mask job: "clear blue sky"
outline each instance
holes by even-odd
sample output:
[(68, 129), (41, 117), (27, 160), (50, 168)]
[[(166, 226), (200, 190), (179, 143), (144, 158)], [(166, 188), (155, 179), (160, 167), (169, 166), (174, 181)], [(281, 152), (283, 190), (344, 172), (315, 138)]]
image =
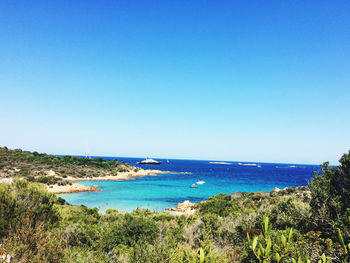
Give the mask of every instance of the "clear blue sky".
[(342, 153), (350, 149), (350, 1), (342, 1), (107, 1), (4, 1), (0, 1), (0, 145), (57, 154), (84, 154), (87, 144), (91, 155), (152, 157), (222, 160), (311, 163), (320, 163), (327, 160), (336, 163)]

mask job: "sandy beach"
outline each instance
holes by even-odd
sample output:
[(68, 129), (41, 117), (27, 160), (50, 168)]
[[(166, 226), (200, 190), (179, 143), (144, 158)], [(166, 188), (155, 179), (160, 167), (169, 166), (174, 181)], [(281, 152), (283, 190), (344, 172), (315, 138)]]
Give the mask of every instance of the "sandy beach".
[(70, 185), (68, 184), (63, 186), (57, 185), (55, 185), (47, 186), (47, 190), (50, 192), (58, 194), (70, 193), (87, 192), (94, 192), (99, 191), (99, 186), (85, 186), (77, 183), (73, 183)]
[(73, 182), (80, 181), (111, 181), (130, 180), (136, 177), (150, 176), (154, 176), (158, 174), (164, 174), (171, 173), (167, 171), (153, 170), (145, 170), (141, 169), (136, 171), (121, 172), (114, 176), (87, 177), (84, 178), (68, 177), (65, 179), (72, 184), (64, 185), (57, 185), (47, 186), (47, 191), (58, 194), (69, 193), (88, 192), (99, 191), (99, 186), (95, 185), (96, 186), (85, 186), (78, 183)]

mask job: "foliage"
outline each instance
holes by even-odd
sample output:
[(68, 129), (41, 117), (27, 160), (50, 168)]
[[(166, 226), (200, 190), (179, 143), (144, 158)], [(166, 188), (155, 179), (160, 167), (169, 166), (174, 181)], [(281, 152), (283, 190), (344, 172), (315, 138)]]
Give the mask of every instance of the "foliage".
[(57, 197), (53, 194), (48, 192), (40, 185), (28, 182), (24, 180), (14, 180), (13, 184), (0, 184), (0, 237), (5, 235), (11, 228), (15, 230), (20, 225), (21, 225), (28, 212), (30, 212), (34, 224), (39, 221), (43, 222), (47, 225), (53, 226), (59, 219), (59, 215), (55, 205), (58, 201)]
[(12, 259), (16, 262), (39, 262), (60, 262), (63, 250), (63, 248), (58, 239), (52, 232), (48, 231), (43, 222), (35, 222), (31, 213), (28, 210), (26, 218), (23, 221), (20, 227), (17, 228), (14, 232), (11, 230), (6, 238), (2, 241), (2, 245), (0, 248), (0, 254), (3, 255), (11, 254)]
[[(324, 233), (328, 235), (334, 234), (337, 228), (341, 228), (346, 227), (347, 218), (350, 214), (350, 151), (348, 154), (344, 154), (340, 160), (340, 167), (329, 167), (329, 163), (324, 163), (321, 167), (321, 174), (315, 173), (315, 177), (309, 181), (309, 186), (312, 194), (312, 198), (310, 203), (313, 221), (316, 227)], [(347, 227), (345, 231), (349, 231)]]
[(110, 160), (106, 160), (102, 158), (91, 158), (71, 156), (69, 155), (63, 156), (51, 155), (43, 153), (25, 151), (19, 150), (21, 149), (10, 150), (5, 147), (0, 147), (0, 164), (5, 165), (13, 165), (23, 163), (31, 163), (39, 165), (48, 165), (51, 167), (77, 166), (85, 166), (96, 167), (106, 169), (111, 169), (121, 164), (123, 164), (116, 159)]
[[(285, 190), (268, 192), (220, 194), (196, 205), (196, 214), (188, 217), (152, 212), (147, 209), (137, 209), (131, 213), (121, 213), (116, 209), (108, 209), (105, 214), (100, 214), (97, 208), (92, 209), (85, 206), (72, 206), (47, 191), (39, 182), (50, 184), (60, 182), (64, 175), (90, 176), (92, 172), (113, 169), (124, 169), (122, 164), (97, 159), (93, 161), (77, 160), (73, 157), (60, 157), (0, 148), (0, 170), (18, 173), (29, 180), (16, 180), (11, 184), (0, 184), (0, 245), (0, 255), (9, 253), (16, 262), (172, 262), (202, 263), (241, 262), (349, 262), (350, 241), (349, 228), (349, 173), (350, 161), (349, 154), (345, 154), (340, 161), (340, 167), (330, 167), (327, 163), (322, 166), (320, 174), (316, 174), (307, 187), (289, 188)], [(44, 174), (39, 176), (34, 172), (40, 172), (40, 167), (56, 170), (56, 176)]]
[[(256, 236), (252, 239), (250, 237), (247, 233), (248, 246), (258, 262), (262, 262), (266, 263), (273, 262), (279, 263), (280, 262), (290, 262), (311, 263), (312, 260), (314, 263), (315, 259), (310, 260), (310, 254), (300, 253), (300, 249), (297, 242), (293, 241), (293, 229), (286, 230), (289, 235), (280, 234), (278, 238), (276, 238), (276, 232), (273, 232), (267, 216), (263, 216), (263, 223), (261, 227), (262, 231), (260, 235)], [(328, 263), (331, 261), (326, 259), (326, 255), (323, 253), (319, 256), (318, 263)]]
[[(342, 254), (343, 254), (341, 258), (342, 258), (342, 262), (350, 262), (350, 243), (346, 244), (343, 237), (342, 231), (338, 228), (337, 231), (338, 237), (342, 250)], [(350, 215), (348, 219), (350, 225)]]
[(50, 155), (42, 153), (23, 151), (19, 149), (10, 150), (5, 147), (0, 147), (0, 177), (5, 176), (26, 178), (28, 181), (41, 183), (49, 185), (57, 184), (62, 185), (69, 183), (66, 179), (68, 176), (80, 178), (85, 177), (93, 177), (110, 175), (114, 175), (120, 172), (126, 172), (132, 170), (136, 171), (141, 169), (122, 162), (120, 162), (116, 159), (108, 160), (101, 158), (83, 158), (75, 156), (62, 156)]

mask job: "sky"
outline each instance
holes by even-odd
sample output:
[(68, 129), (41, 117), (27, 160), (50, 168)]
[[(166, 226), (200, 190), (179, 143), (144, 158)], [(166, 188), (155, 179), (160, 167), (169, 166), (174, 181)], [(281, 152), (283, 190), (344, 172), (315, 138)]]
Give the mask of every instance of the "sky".
[(279, 1), (165, 1), (13, 1), (1, 0), (0, 5), (0, 146), (57, 154), (84, 154), (88, 151), (90, 155), (241, 161), (299, 163), (319, 164), (326, 161), (336, 164), (343, 153), (350, 150), (350, 1)]

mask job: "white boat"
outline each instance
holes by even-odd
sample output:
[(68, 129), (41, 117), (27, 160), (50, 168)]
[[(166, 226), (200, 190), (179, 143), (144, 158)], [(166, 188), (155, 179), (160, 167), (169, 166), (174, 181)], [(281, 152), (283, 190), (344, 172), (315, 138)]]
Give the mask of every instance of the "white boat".
[(162, 162), (158, 161), (148, 158), (146, 158), (146, 159), (136, 163), (139, 164), (162, 164), (160, 163)]
[(258, 165), (254, 163), (238, 163), (239, 166), (248, 166), (255, 167)]
[(193, 184), (189, 187), (192, 188), (198, 188), (198, 186), (194, 184)]
[(205, 181), (197, 181), (196, 184), (200, 185), (205, 184)]
[(208, 162), (211, 164), (221, 164), (228, 165), (232, 165), (232, 163), (226, 162)]

